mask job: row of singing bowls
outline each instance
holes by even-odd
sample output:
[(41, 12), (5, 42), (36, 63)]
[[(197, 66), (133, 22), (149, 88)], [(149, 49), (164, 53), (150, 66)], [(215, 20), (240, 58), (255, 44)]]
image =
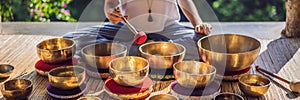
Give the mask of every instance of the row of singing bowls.
[(55, 87), (60, 89), (67, 90), (73, 89), (78, 87), (84, 83), (86, 77), (85, 70), (85, 69), (79, 66), (60, 66), (62, 67), (58, 67), (51, 70), (48, 74), (49, 81), (51, 85)]
[(242, 35), (234, 34), (218, 34), (220, 35), (216, 35), (208, 36), (203, 38), (198, 41), (199, 52), (203, 61), (210, 64), (214, 66), (218, 69), (219, 68), (225, 68), (226, 71), (239, 71), (244, 69), (250, 66), (256, 59), (259, 53), (261, 45), (259, 41), (257, 39), (250, 37)]
[(200, 88), (204, 87), (208, 84), (213, 81), (216, 73), (216, 68), (208, 64), (202, 62), (194, 61), (184, 61), (182, 62), (178, 62), (174, 64), (174, 73), (176, 81), (182, 86), (186, 87), (187, 88)]
[(27, 99), (30, 95), (32, 92), (33, 87), (33, 83), (29, 80), (23, 79), (13, 79), (15, 80), (10, 80), (1, 85), (1, 91), (3, 96), (8, 100), (20, 100)]
[(128, 56), (124, 57), (120, 57), (115, 59), (110, 62), (109, 67), (109, 71), (110, 75), (114, 81), (120, 85), (125, 86), (135, 86), (143, 82), (148, 75), (149, 71), (149, 64), (147, 60), (141, 57), (133, 56)]
[(149, 42), (151, 43), (146, 43), (142, 45), (139, 48), (140, 53), (141, 51), (141, 56), (147, 59), (151, 68), (162, 69), (167, 69), (172, 68), (172, 67), (174, 63), (182, 61), (185, 55), (185, 51), (186, 51), (185, 47), (181, 45), (176, 43), (166, 42)]
[(119, 57), (123, 57), (126, 56), (127, 50), (126, 46), (123, 45), (119, 43), (114, 43), (109, 42), (105, 43), (101, 43), (93, 44), (86, 46), (82, 49), (81, 48), (81, 53), (84, 60), (89, 66), (101, 69), (108, 69), (109, 64), (111, 61), (112, 60)]
[(64, 38), (51, 38), (53, 39), (48, 39), (41, 42), (37, 45), (37, 49), (38, 57), (43, 61), (47, 63), (51, 63), (51, 64), (55, 63), (59, 63), (72, 59), (73, 56), (75, 52), (75, 42), (73, 40)]

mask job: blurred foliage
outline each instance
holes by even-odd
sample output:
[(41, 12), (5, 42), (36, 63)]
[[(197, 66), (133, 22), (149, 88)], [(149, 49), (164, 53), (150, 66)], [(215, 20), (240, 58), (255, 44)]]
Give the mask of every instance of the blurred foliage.
[[(91, 0), (1, 0), (0, 10), (0, 14), (2, 18), (2, 21), (41, 21), (45, 22), (52, 21), (63, 21), (74, 22), (78, 20), (81, 14), (85, 7), (89, 4)], [(284, 6), (285, 0), (206, 0), (211, 6), (218, 17), (220, 21), (285, 21), (285, 8)]]
[(284, 21), (285, 19), (285, 1), (287, 0), (207, 0), (207, 1), (212, 7), (214, 11), (218, 17), (220, 21)]

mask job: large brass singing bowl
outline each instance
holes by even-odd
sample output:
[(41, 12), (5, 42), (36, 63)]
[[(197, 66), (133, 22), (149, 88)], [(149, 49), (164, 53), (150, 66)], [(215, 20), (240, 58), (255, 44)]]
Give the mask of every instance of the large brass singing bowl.
[(134, 56), (128, 56), (124, 57), (120, 57), (113, 60), (111, 62), (109, 65), (109, 72), (113, 80), (120, 85), (127, 86), (135, 86), (143, 82), (146, 77), (148, 76), (149, 70), (149, 65), (147, 60), (143, 58)]
[(86, 76), (85, 71), (86, 70), (79, 66), (61, 66), (63, 67), (58, 67), (54, 69), (51, 70), (48, 74), (49, 81), (51, 85), (57, 88), (65, 90), (69, 90), (75, 88), (76, 88), (83, 84), (85, 80)]
[(4, 78), (11, 77), (9, 76), (13, 73), (14, 67), (12, 65), (6, 64), (0, 64), (0, 78)]
[(181, 45), (176, 43), (166, 42), (152, 42), (141, 45), (139, 48), (140, 53), (141, 51), (141, 56), (145, 58), (149, 61), (150, 68), (165, 69), (172, 68), (172, 67), (174, 63), (182, 61), (184, 57), (185, 53), (186, 50), (184, 46)]
[(250, 37), (242, 35), (234, 34), (220, 34), (218, 35), (214, 35), (206, 37), (203, 38), (198, 41), (199, 51), (200, 54), (203, 61), (212, 65), (216, 67), (217, 69), (225, 67), (225, 71), (239, 71), (244, 69), (250, 66), (256, 59), (259, 53), (261, 45), (259, 41), (257, 39)]
[(30, 95), (32, 92), (33, 85), (31, 81), (30, 80), (22, 79), (13, 79), (15, 80), (10, 80), (1, 85), (1, 91), (3, 96), (8, 100), (18, 100), (27, 99)]
[(247, 75), (246, 75), (239, 78), (239, 88), (246, 94), (250, 96), (261, 96), (265, 94), (268, 90), (271, 84), (270, 80), (267, 77), (259, 75), (251, 74)]
[(53, 39), (48, 39), (41, 42), (37, 45), (37, 53), (39, 58), (43, 61), (47, 63), (58, 63), (66, 61), (72, 59), (73, 56), (75, 52), (75, 43), (74, 41), (70, 39), (60, 38), (51, 38)]
[(181, 62), (178, 62), (174, 64), (174, 75), (176, 80), (180, 85), (185, 87), (188, 88), (198, 88), (203, 87), (213, 81), (216, 73), (216, 71), (215, 67), (212, 66), (204, 63), (203, 62), (193, 61), (185, 61)]
[(109, 64), (111, 61), (112, 60), (119, 57), (123, 57), (126, 56), (127, 50), (126, 46), (123, 45), (119, 43), (114, 43), (108, 42), (106, 43), (102, 43), (92, 44), (85, 47), (81, 50), (81, 53), (84, 60), (89, 66), (101, 69), (108, 69)]

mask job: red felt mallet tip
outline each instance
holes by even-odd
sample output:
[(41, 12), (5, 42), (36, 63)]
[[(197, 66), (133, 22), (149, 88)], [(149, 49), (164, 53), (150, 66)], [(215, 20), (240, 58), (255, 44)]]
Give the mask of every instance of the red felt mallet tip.
[(139, 32), (136, 34), (135, 34), (134, 38), (134, 42), (137, 44), (141, 44), (145, 42), (147, 40), (147, 36), (146, 33), (145, 33), (141, 31)]

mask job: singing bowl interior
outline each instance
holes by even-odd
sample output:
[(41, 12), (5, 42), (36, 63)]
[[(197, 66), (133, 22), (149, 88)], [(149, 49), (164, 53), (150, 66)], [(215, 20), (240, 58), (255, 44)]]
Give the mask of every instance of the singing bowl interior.
[(231, 93), (226, 93), (228, 92), (224, 93), (221, 93), (214, 97), (214, 100), (244, 100), (243, 97), (237, 94)]
[(75, 50), (75, 42), (73, 40), (64, 38), (51, 38), (53, 39), (48, 39), (41, 42), (37, 45), (37, 49), (38, 55), (40, 58), (42, 60), (47, 63), (57, 63), (62, 62), (68, 60), (70, 60), (74, 54)]
[(244, 69), (250, 66), (256, 59), (260, 50), (261, 43), (256, 39), (251, 37), (235, 34), (220, 34), (218, 35), (214, 35), (206, 37), (203, 38), (198, 41), (199, 51), (203, 60), (208, 63), (213, 65), (218, 68), (219, 67), (226, 66), (226, 71), (239, 71)]
[(7, 64), (0, 64), (0, 78), (6, 78), (10, 76), (14, 69), (15, 68), (11, 65)]
[(251, 74), (247, 75), (246, 75), (239, 78), (239, 86), (242, 91), (246, 94), (252, 96), (260, 96), (265, 94), (268, 90), (271, 84), (270, 80), (267, 77), (259, 75)]
[(178, 100), (180, 99), (175, 96), (168, 94), (156, 94), (158, 95), (154, 95), (148, 98), (147, 100)]
[(75, 88), (79, 86), (84, 83), (85, 77), (85, 70), (82, 68), (78, 66), (63, 66), (51, 70), (48, 74), (49, 81), (52, 86), (62, 89), (66, 90)]
[(182, 86), (186, 87), (187, 88), (196, 88), (203, 87), (209, 83), (213, 81), (216, 73), (216, 71), (215, 67), (212, 66), (204, 63), (203, 62), (193, 61), (182, 61), (184, 62), (179, 62), (174, 64), (174, 73), (176, 81)]
[(1, 85), (1, 91), (4, 97), (8, 99), (22, 99), (26, 98), (30, 95), (32, 91), (32, 87), (33, 85), (31, 81), (30, 80), (22, 79), (13, 79), (15, 80), (10, 80)]
[(147, 43), (142, 45), (139, 47), (139, 51), (141, 52), (142, 57), (143, 57), (149, 60), (150, 66), (152, 68), (160, 68), (164, 69), (168, 68), (172, 68), (172, 65), (175, 63), (183, 60), (185, 53), (185, 47), (181, 45), (176, 43), (166, 42), (150, 42), (152, 43)]
[(147, 60), (143, 58), (139, 57), (131, 56), (126, 56), (128, 57), (123, 57), (117, 58), (111, 61), (109, 68), (110, 74), (113, 80), (119, 84), (125, 86), (134, 86), (139, 84), (142, 83), (147, 76), (149, 72), (149, 65)]
[(121, 57), (126, 56), (127, 50), (126, 46), (122, 45), (123, 44), (107, 42), (108, 43), (102, 43), (92, 44), (87, 46), (83, 48), (81, 52), (82, 52), (83, 57), (89, 66), (96, 67), (102, 69), (108, 69), (109, 62), (114, 59), (118, 57)]

